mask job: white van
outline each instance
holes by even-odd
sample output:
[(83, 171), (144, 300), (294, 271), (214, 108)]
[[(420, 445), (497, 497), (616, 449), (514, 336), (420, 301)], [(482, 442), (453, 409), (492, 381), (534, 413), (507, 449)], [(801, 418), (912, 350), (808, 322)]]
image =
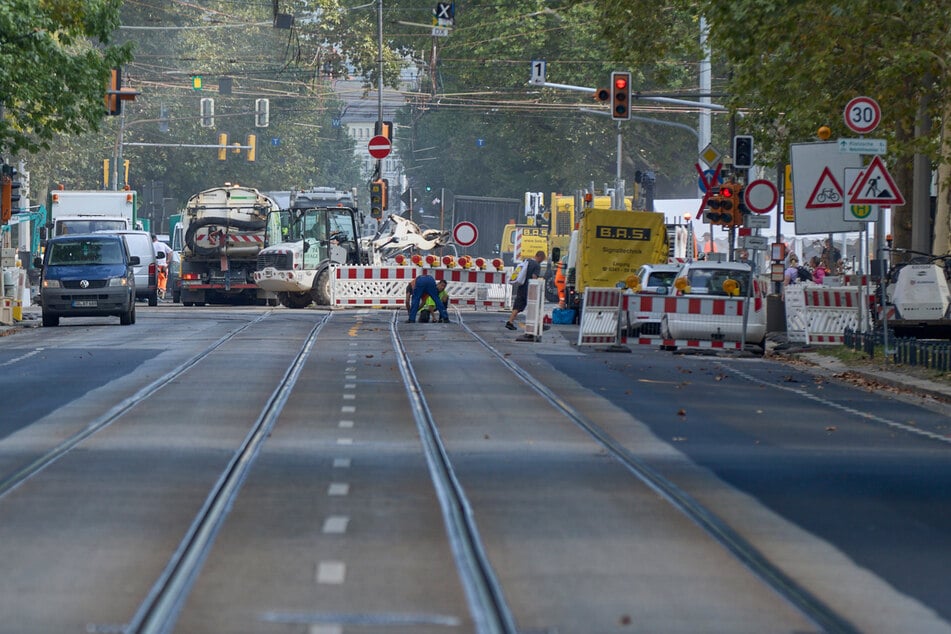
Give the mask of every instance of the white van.
[(104, 233), (115, 233), (121, 235), (125, 241), (129, 256), (138, 256), (139, 264), (134, 267), (136, 296), (136, 300), (146, 300), (149, 306), (157, 306), (158, 302), (157, 269), (157, 262), (150, 232), (145, 231), (130, 230), (110, 231)]

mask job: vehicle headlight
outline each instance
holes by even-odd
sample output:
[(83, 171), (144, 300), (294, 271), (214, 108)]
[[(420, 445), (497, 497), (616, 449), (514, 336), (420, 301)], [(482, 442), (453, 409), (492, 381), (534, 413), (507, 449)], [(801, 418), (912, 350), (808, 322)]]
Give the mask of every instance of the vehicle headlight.
[(129, 286), (129, 281), (127, 277), (123, 276), (124, 277), (118, 277), (110, 278), (109, 281), (108, 286)]
[(43, 288), (60, 288), (61, 286), (60, 281), (55, 279), (43, 279)]

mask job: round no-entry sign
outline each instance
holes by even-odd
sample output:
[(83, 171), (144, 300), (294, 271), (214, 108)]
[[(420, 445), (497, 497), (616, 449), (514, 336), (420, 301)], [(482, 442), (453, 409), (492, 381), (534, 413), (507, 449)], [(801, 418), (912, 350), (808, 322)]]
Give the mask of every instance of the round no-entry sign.
[(390, 141), (386, 136), (378, 135), (371, 138), (368, 144), (368, 149), (371, 156), (375, 159), (384, 159), (390, 152), (392, 147)]
[(859, 134), (864, 134), (872, 131), (879, 125), (881, 118), (881, 111), (879, 105), (875, 99), (865, 96), (860, 96), (854, 98), (848, 102), (844, 112), (844, 119), (847, 126), (853, 131)]
[(456, 244), (463, 247), (467, 247), (472, 245), (477, 241), (478, 235), (478, 229), (474, 224), (468, 221), (462, 221), (455, 226), (453, 230), (453, 239)]
[(772, 210), (778, 201), (778, 191), (775, 185), (771, 181), (760, 179), (755, 180), (748, 184), (744, 190), (744, 201), (747, 207), (751, 212), (759, 214), (767, 213)]

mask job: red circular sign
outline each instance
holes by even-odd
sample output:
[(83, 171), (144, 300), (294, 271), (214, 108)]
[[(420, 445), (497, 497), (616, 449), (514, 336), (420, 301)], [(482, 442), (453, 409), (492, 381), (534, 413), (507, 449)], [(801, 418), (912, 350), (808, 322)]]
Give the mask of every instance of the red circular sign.
[(380, 135), (372, 137), (368, 144), (368, 149), (371, 156), (376, 159), (383, 159), (390, 153), (392, 146), (390, 141), (387, 137)]
[(478, 229), (473, 223), (466, 221), (462, 221), (455, 226), (453, 230), (453, 239), (456, 244), (463, 247), (467, 247), (472, 245), (478, 240)]
[(844, 112), (844, 119), (847, 126), (853, 131), (859, 134), (864, 134), (872, 131), (879, 125), (881, 118), (881, 111), (877, 102), (872, 98), (864, 96), (854, 98), (848, 102)]
[(767, 213), (772, 210), (778, 201), (778, 191), (775, 185), (770, 181), (761, 179), (753, 181), (746, 186), (744, 190), (744, 201), (747, 207), (751, 212), (759, 214)]

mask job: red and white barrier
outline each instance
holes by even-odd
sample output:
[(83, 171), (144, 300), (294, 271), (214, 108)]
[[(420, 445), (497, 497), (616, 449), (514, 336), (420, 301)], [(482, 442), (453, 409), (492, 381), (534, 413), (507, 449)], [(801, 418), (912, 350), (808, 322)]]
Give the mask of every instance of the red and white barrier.
[(585, 289), (582, 306), (582, 311), (577, 345), (601, 345), (605, 344), (614, 345), (618, 344), (619, 334), (619, 320), (623, 293), (621, 289), (611, 288), (589, 288)]
[(405, 306), (407, 284), (421, 274), (430, 274), (437, 280), (446, 279), (451, 305), (479, 308), (493, 308), (504, 309), (507, 304), (507, 274), (504, 269), (494, 270), (484, 270), (407, 266), (373, 266), (348, 265), (332, 267), (332, 303), (337, 306)]
[(844, 332), (847, 328), (857, 332), (864, 332), (868, 317), (866, 288), (857, 286), (836, 287), (806, 286), (803, 290), (804, 296), (806, 344), (841, 345), (844, 341)]

